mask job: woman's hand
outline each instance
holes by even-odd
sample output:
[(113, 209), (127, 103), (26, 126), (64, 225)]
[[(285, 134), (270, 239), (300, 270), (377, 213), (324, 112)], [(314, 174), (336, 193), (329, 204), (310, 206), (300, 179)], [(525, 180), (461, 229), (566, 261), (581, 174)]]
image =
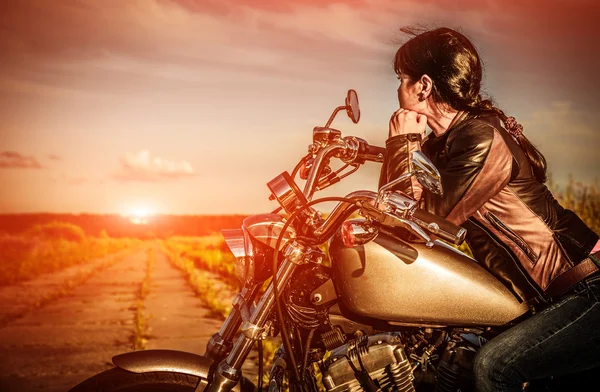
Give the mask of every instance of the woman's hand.
[(407, 109), (399, 108), (392, 116), (389, 123), (389, 137), (403, 134), (416, 133), (421, 134), (422, 138), (425, 139), (427, 120), (426, 116)]

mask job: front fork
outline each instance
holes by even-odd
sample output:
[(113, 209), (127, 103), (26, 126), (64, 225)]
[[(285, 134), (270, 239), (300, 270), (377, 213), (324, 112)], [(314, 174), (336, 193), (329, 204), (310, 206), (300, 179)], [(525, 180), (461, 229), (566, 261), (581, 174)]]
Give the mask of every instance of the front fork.
[[(204, 356), (218, 363), (224, 359), (226, 355), (230, 352), (233, 346), (232, 340), (242, 322), (242, 317), (240, 309), (234, 305), (228, 316), (222, 325), (219, 331), (212, 336), (209, 341)], [(252, 289), (244, 288), (240, 294), (235, 296), (234, 303), (246, 304), (250, 303), (260, 289), (261, 285), (257, 284)]]
[[(275, 302), (274, 287), (272, 280), (264, 294), (251, 314), (245, 314), (244, 304), (234, 308), (221, 328), (220, 332), (212, 337), (207, 346), (206, 355), (210, 358), (220, 361), (214, 372), (212, 381), (205, 391), (210, 392), (218, 392), (229, 391), (239, 382), (241, 375), (241, 367), (251, 350), (252, 346), (256, 340), (262, 339), (265, 324)], [(298, 266), (305, 262), (304, 257), (306, 253), (303, 246), (295, 242), (286, 246), (285, 257), (277, 273), (277, 293), (283, 292), (285, 286)], [(237, 340), (226, 358), (221, 360), (229, 349), (228, 344), (240, 325), (242, 326), (242, 333)], [(243, 291), (242, 296), (252, 298), (251, 294), (255, 293), (258, 288), (254, 288), (251, 293)]]

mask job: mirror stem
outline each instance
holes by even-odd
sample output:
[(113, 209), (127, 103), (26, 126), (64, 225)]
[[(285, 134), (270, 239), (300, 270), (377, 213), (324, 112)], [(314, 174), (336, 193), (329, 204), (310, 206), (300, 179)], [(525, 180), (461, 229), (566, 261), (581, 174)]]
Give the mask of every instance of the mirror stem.
[(341, 110), (347, 109), (346, 108), (346, 106), (339, 106), (341, 107), (337, 107), (332, 114), (329, 119), (325, 126), (325, 128), (329, 128), (337, 113)]
[(386, 191), (395, 185), (404, 180), (408, 178), (414, 174), (414, 172), (410, 172), (402, 175), (395, 180), (392, 181), (386, 184), (379, 189), (376, 201), (375, 207), (378, 208), (384, 193)]

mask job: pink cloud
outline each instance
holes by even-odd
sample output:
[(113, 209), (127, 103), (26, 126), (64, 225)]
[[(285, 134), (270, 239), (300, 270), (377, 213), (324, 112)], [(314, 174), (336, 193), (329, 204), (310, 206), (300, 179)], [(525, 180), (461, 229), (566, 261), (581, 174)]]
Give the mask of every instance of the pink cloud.
[[(254, 0), (139, 0), (106, 3), (89, 0), (77, 2), (57, 0), (51, 6), (30, 0), (24, 0), (18, 4), (0, 5), (0, 14), (6, 15), (7, 31), (0, 38), (0, 50), (7, 54), (7, 65), (16, 62), (3, 74), (16, 80), (27, 79), (34, 84), (51, 85), (61, 82), (94, 84), (79, 66), (69, 66), (69, 61), (88, 59), (94, 67), (105, 67), (107, 72), (128, 74), (132, 69), (137, 73), (154, 72), (153, 78), (170, 77), (193, 79), (200, 69), (211, 71), (250, 72), (266, 76), (278, 75), (293, 81), (311, 69), (314, 74), (332, 75), (332, 70), (342, 69), (362, 74), (380, 70), (373, 64), (390, 63), (395, 45), (389, 45), (402, 25), (418, 23), (463, 28), (486, 52), (485, 60), (491, 59), (500, 69), (546, 75), (550, 79), (571, 69), (576, 61), (580, 75), (592, 75), (584, 86), (600, 87), (600, 80), (593, 75), (600, 55), (591, 49), (600, 35), (595, 28), (600, 9), (593, 1), (570, 2), (550, 0), (542, 5), (538, 1), (460, 0), (456, 3), (433, 0), (304, 0), (296, 1)], [(46, 62), (68, 64), (64, 66), (41, 69)], [(22, 71), (34, 67), (41, 73)]]
[(0, 168), (20, 168), (37, 169), (41, 169), (42, 166), (35, 157), (22, 155), (19, 153), (11, 151), (0, 152)]
[(291, 1), (269, 0), (169, 0), (192, 12), (206, 12), (215, 14), (230, 15), (235, 14), (237, 9), (243, 7), (276, 12), (293, 12), (300, 7), (305, 7), (326, 8), (332, 5), (342, 4), (354, 7), (365, 6), (365, 0), (299, 0)]
[(88, 178), (79, 176), (81, 177), (64, 177), (64, 180), (70, 185), (81, 185), (85, 184), (89, 182)]
[(196, 176), (196, 172), (190, 163), (186, 161), (173, 161), (151, 156), (148, 150), (143, 150), (136, 153), (129, 153), (120, 159), (120, 171), (112, 177), (118, 180), (123, 181), (156, 182), (160, 182)]

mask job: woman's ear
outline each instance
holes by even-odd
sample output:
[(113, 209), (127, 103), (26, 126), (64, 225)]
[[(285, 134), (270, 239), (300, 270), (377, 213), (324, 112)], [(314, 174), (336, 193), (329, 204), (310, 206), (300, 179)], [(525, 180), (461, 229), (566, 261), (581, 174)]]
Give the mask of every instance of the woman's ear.
[(432, 80), (428, 75), (424, 74), (420, 79), (419, 81), (421, 86), (421, 90), (419, 93), (419, 100), (423, 101), (427, 99), (432, 93), (433, 82)]

